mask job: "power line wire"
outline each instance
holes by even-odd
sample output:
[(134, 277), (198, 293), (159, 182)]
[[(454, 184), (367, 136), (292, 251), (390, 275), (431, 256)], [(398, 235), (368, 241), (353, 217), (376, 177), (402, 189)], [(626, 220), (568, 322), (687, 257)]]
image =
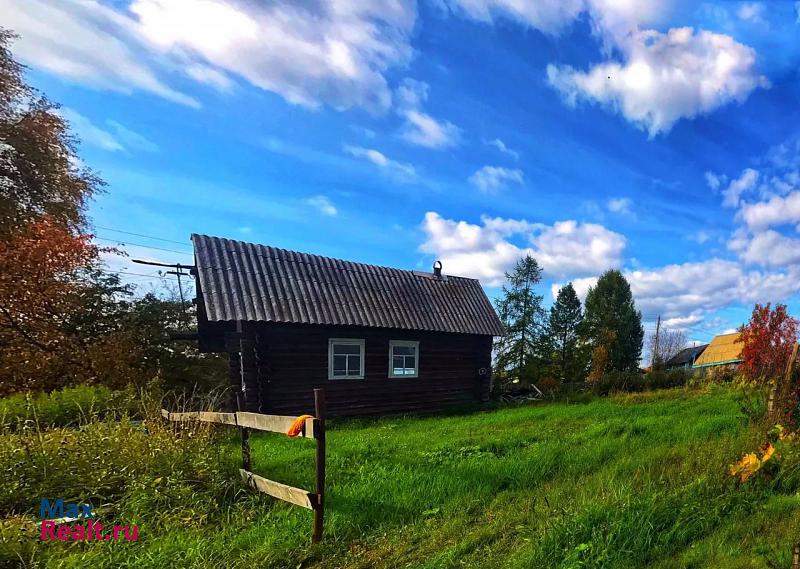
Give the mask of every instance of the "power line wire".
[(113, 239), (105, 237), (95, 236), (95, 239), (112, 243), (115, 243), (122, 247), (129, 246), (136, 246), (145, 248), (155, 250), (174, 253), (189, 256), (193, 256), (193, 253), (188, 251), (181, 251), (177, 250), (158, 247), (153, 246), (140, 243), (128, 242), (123, 242), (117, 239)]
[(186, 245), (186, 241), (179, 241), (145, 234), (141, 233), (132, 232), (108, 227), (98, 226), (94, 226), (98, 229), (101, 229), (107, 231), (140, 237), (155, 240), (171, 243), (182, 245)]

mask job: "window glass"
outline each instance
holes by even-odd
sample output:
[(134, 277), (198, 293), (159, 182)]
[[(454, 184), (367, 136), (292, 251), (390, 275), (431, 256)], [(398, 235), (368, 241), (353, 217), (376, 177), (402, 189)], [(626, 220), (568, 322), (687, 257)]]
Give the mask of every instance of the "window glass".
[(344, 339), (340, 340), (334, 339), (329, 339), (329, 379), (363, 379), (363, 370), (362, 363), (364, 347), (364, 341), (359, 339)]
[(417, 377), (418, 373), (418, 342), (398, 341), (390, 341), (390, 368), (389, 373), (390, 377)]

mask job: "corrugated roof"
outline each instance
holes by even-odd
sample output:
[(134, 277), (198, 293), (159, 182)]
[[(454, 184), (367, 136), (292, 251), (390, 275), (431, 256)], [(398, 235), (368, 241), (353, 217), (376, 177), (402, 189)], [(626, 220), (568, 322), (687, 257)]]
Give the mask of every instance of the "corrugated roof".
[(488, 335), (501, 335), (504, 329), (478, 280), (447, 275), (439, 280), (431, 274), (352, 262), (239, 241), (194, 234), (192, 240), (203, 302), (209, 321), (252, 321), (377, 327)]
[(741, 352), (743, 347), (742, 343), (738, 341), (740, 337), (740, 333), (736, 333), (726, 334), (715, 336), (705, 350), (695, 362), (694, 367), (698, 367), (731, 363), (741, 361)]
[(675, 367), (693, 363), (704, 351), (709, 344), (704, 344), (699, 346), (687, 347), (680, 351), (672, 357), (665, 363), (666, 367)]

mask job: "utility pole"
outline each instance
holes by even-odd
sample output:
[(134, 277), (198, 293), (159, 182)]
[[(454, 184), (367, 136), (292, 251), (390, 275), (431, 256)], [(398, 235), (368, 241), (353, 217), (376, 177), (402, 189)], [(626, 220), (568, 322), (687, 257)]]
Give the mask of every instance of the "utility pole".
[(652, 355), (651, 360), (651, 370), (655, 369), (656, 362), (658, 361), (659, 342), (660, 326), (660, 313), (657, 319), (657, 323), (654, 342)]
[[(174, 264), (156, 262), (136, 259), (132, 259), (132, 263), (154, 266), (173, 268), (177, 270), (171, 271), (165, 271), (165, 274), (177, 276), (180, 300), (181, 302), (181, 310), (183, 315), (184, 325), (188, 328), (190, 323), (189, 321), (189, 317), (186, 311), (186, 305), (183, 290), (181, 276), (191, 276), (192, 272), (195, 268), (194, 265), (187, 265), (178, 263)], [(189, 270), (189, 273), (182, 272), (186, 269)]]

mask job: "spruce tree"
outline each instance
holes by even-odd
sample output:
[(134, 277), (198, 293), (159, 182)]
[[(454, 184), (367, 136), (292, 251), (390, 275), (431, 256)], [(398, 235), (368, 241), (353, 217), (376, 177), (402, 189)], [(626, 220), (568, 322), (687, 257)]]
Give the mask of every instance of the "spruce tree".
[(495, 342), (496, 362), (495, 368), (507, 379), (522, 379), (532, 381), (537, 377), (542, 356), (542, 341), (546, 336), (546, 313), (542, 305), (543, 297), (535, 292), (535, 287), (541, 282), (542, 270), (534, 258), (529, 255), (517, 262), (512, 272), (505, 275), (508, 282), (502, 289), (502, 297), (496, 301), (497, 311), (505, 329), (505, 334)]
[(583, 319), (583, 313), (581, 304), (571, 282), (559, 290), (556, 300), (550, 310), (548, 335), (552, 351), (552, 370), (560, 380), (578, 381), (584, 378), (587, 363), (585, 353), (580, 341), (579, 335)]
[(598, 358), (597, 353), (604, 353), (602, 370), (596, 370), (598, 361), (593, 361), (593, 373), (597, 375), (609, 370), (634, 371), (639, 368), (644, 333), (641, 322), (641, 313), (636, 310), (629, 283), (619, 270), (608, 270), (600, 277), (596, 285), (589, 290), (586, 298), (583, 330), (585, 339), (594, 352), (593, 360)]

